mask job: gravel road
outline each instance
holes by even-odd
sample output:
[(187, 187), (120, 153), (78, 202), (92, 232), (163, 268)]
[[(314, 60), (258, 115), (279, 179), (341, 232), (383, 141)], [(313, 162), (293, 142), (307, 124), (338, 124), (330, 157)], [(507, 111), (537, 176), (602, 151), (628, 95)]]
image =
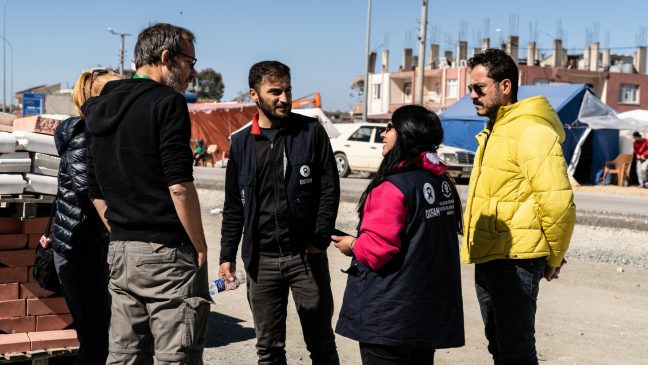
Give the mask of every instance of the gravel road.
[[(648, 235), (644, 232), (630, 230), (577, 225), (568, 252), (568, 263), (564, 268), (560, 279), (550, 283), (542, 281), (537, 319), (537, 346), (542, 364), (647, 364), (644, 347), (648, 340)], [(204, 356), (205, 364), (256, 364), (256, 359), (253, 323), (244, 290), (220, 293), (211, 309), (209, 337)], [(477, 302), (475, 297), (472, 265), (462, 265), (462, 272), (466, 335), (466, 346), (458, 349), (438, 350), (436, 359), (438, 364), (490, 364)], [(216, 277), (219, 250), (221, 214), (209, 214), (210, 209), (223, 207), (223, 191), (199, 189), (203, 213), (203, 222), (209, 247), (209, 277)], [(287, 330), (287, 356), (289, 364), (311, 364), (302, 338), (298, 318), (290, 300)], [(328, 251), (336, 309), (332, 321), (336, 321), (346, 279), (339, 269), (347, 267), (349, 260), (331, 247)], [(336, 339), (342, 364), (360, 364), (357, 343), (339, 336)], [(348, 232), (353, 232), (357, 223), (354, 203), (341, 203), (336, 227)]]

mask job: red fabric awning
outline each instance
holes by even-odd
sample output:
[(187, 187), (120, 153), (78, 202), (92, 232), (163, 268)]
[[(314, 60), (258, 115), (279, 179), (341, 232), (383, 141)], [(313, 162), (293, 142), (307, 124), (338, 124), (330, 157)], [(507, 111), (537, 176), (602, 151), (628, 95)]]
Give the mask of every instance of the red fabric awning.
[(228, 153), (230, 148), (228, 137), (230, 134), (249, 122), (257, 111), (256, 105), (252, 104), (226, 103), (193, 103), (188, 105), (191, 122), (191, 134), (192, 144), (197, 139), (202, 139), (206, 147), (213, 144), (218, 145), (218, 150), (215, 156), (218, 160), (222, 157), (222, 152)]

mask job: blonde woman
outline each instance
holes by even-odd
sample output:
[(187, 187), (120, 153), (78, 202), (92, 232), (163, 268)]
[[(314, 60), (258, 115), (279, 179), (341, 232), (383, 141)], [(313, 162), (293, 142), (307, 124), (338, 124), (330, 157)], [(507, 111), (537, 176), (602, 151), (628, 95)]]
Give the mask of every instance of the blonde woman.
[[(107, 287), (108, 281), (106, 258), (108, 239), (108, 232), (88, 196), (87, 180), (85, 122), (82, 116), (68, 118), (59, 125), (55, 132), (55, 142), (61, 160), (59, 166), (55, 224), (51, 238), (43, 236), (40, 242), (45, 247), (51, 243), (53, 247), (55, 264), (65, 298), (73, 318), (80, 344), (78, 358), (74, 364), (105, 364), (108, 348), (108, 328), (110, 317), (110, 298)], [(76, 81), (72, 96), (73, 103), (78, 112), (87, 99), (98, 96), (106, 83), (121, 78), (116, 72), (103, 69), (82, 72)]]

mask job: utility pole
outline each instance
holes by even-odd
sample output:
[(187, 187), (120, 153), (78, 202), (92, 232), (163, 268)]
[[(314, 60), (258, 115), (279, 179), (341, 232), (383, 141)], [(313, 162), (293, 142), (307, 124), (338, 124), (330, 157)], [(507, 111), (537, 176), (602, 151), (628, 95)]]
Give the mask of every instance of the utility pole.
[(420, 43), (419, 46), (418, 69), (418, 73), (416, 81), (416, 102), (422, 106), (424, 106), (424, 99), (423, 95), (424, 83), (424, 70), (425, 64), (426, 44), (427, 22), (427, 10), (428, 0), (423, 0), (422, 8), (421, 21), (421, 26), (419, 38)]
[[(5, 42), (3, 41), (2, 51), (3, 55), (3, 106), (2, 111), (6, 113), (6, 51)], [(6, 40), (6, 11), (8, 0), (5, 0), (4, 4), (3, 17), (3, 32), (2, 34), (3, 40)], [(12, 58), (13, 56), (13, 50), (12, 52)]]
[(366, 65), (365, 75), (364, 90), (364, 101), (362, 121), (367, 122), (368, 107), (370, 87), (369, 83), (370, 43), (371, 18), (371, 14), (372, 0), (368, 0), (367, 20), (366, 39), (365, 59)]
[(7, 39), (2, 36), (3, 43), (3, 47), (4, 47), (4, 43), (8, 43), (6, 44), (9, 45), (11, 53), (11, 71), (10, 94), (10, 98), (9, 113), (13, 113), (13, 103), (14, 97), (13, 80), (14, 70), (13, 72), (14, 66), (14, 52), (12, 44)]
[(120, 33), (116, 32), (110, 27), (109, 26), (108, 30), (111, 34), (120, 36), (120, 63), (119, 72), (122, 77), (124, 76), (124, 69), (125, 49), (125, 36), (129, 36), (132, 34), (126, 33)]

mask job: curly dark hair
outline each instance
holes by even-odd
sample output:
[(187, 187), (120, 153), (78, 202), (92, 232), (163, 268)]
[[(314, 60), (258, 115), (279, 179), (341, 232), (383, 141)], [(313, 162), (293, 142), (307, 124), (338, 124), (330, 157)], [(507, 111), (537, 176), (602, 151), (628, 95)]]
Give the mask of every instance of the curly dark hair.
[(488, 76), (497, 82), (500, 82), (506, 79), (511, 80), (511, 100), (513, 103), (517, 102), (517, 98), (519, 78), (519, 73), (518, 68), (513, 58), (504, 51), (503, 50), (491, 48), (492, 49), (487, 49), (471, 58), (468, 61), (468, 66), (471, 70), (478, 65), (484, 66), (488, 71)]

